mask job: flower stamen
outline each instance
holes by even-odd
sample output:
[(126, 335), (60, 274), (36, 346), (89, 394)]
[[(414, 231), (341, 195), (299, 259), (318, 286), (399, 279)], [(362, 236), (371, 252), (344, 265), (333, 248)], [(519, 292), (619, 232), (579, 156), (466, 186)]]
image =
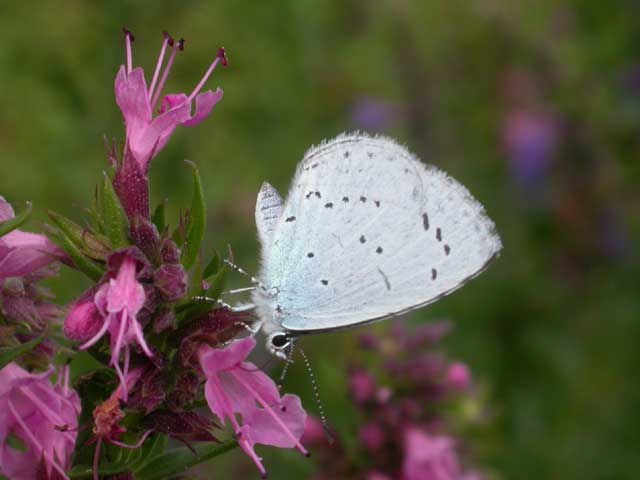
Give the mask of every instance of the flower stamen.
[(163, 89), (166, 81), (170, 72), (176, 55), (179, 50), (182, 51), (184, 48), (184, 41), (185, 40), (181, 39), (177, 42), (173, 42), (173, 46), (171, 54), (160, 79), (159, 85), (155, 91), (150, 104), (152, 111), (157, 103)]
[(166, 51), (167, 46), (173, 46), (174, 44), (173, 38), (171, 36), (167, 31), (163, 31), (163, 35), (164, 37), (160, 53), (155, 69), (151, 84), (149, 89), (148, 96), (150, 100), (153, 96), (154, 91), (156, 83), (158, 79)]
[(133, 61), (132, 60), (132, 49), (131, 44), (135, 38), (131, 31), (123, 27), (123, 31), (125, 35), (126, 54), (127, 62), (127, 74), (131, 73)]
[(220, 48), (217, 57), (211, 64), (200, 81), (194, 89), (187, 99), (187, 102), (191, 102), (200, 91), (218, 64), (218, 63), (222, 62), (224, 66), (228, 65), (228, 61), (225, 53), (224, 48)]

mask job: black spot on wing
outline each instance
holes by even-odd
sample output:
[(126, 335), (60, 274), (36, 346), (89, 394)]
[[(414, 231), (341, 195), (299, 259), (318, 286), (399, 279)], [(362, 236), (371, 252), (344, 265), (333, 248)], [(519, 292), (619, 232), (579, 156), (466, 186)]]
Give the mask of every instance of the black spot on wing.
[(450, 253), (451, 249), (449, 245), (447, 244), (444, 245), (444, 250), (446, 256), (447, 254), (447, 257)]
[(349, 198), (348, 196), (344, 196), (342, 199), (343, 202), (347, 203), (349, 202)]
[(366, 203), (367, 199), (365, 196), (361, 196), (360, 199), (360, 200), (362, 203)]
[(422, 215), (423, 221), (423, 226), (426, 232), (427, 231), (429, 230), (429, 218), (427, 213), (423, 213)]
[(379, 245), (376, 249), (376, 253), (379, 254), (383, 253), (383, 248), (380, 246)]
[(333, 204), (332, 202), (328, 202), (323, 206), (326, 208), (333, 208)]
[(377, 200), (374, 201), (374, 202), (376, 206), (376, 207), (380, 207), (381, 202)]
[(308, 258), (312, 258), (314, 257), (314, 253), (313, 252), (309, 252), (308, 254), (307, 252), (307, 256)]
[(360, 242), (360, 243), (364, 244), (366, 241), (366, 239), (364, 235), (361, 235), (359, 240)]
[(322, 278), (321, 283), (326, 286), (329, 282), (327, 281), (329, 280), (323, 279)]
[(316, 197), (319, 198), (321, 198), (321, 193), (318, 191), (316, 191), (314, 192)]
[(436, 280), (437, 276), (437, 271), (434, 267), (431, 271), (431, 278), (432, 280)]
[(290, 216), (285, 219), (285, 222), (289, 222), (287, 223), (293, 222), (297, 219), (296, 218), (295, 216)]
[(438, 242), (442, 241), (442, 233), (440, 228), (437, 228), (436, 231), (436, 238)]

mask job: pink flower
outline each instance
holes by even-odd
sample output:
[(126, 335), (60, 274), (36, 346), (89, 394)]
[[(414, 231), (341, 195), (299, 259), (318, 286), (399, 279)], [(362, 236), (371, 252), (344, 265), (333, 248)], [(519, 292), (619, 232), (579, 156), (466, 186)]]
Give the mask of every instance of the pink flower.
[[(123, 389), (122, 398), (126, 402), (128, 392), (126, 379), (129, 368), (130, 360), (130, 344), (136, 342), (148, 357), (154, 356), (144, 338), (142, 328), (137, 317), (145, 302), (146, 297), (143, 286), (137, 280), (138, 261), (128, 251), (111, 257), (120, 261), (116, 275), (98, 289), (93, 299), (94, 307), (88, 302), (77, 303), (65, 321), (65, 331), (79, 337), (83, 336), (89, 331), (95, 329), (95, 316), (96, 310), (100, 314), (103, 323), (98, 331), (79, 348), (86, 349), (95, 344), (109, 331), (111, 351), (111, 364), (115, 369), (119, 377)], [(124, 367), (120, 368), (120, 352), (124, 352)]]
[(448, 437), (431, 435), (416, 427), (408, 427), (404, 433), (404, 447), (403, 480), (457, 480), (461, 478), (462, 474), (454, 448), (454, 441)]
[[(57, 260), (65, 258), (64, 252), (43, 235), (26, 232), (16, 229), (0, 238), (0, 279), (11, 277), (26, 276)], [(15, 216), (12, 206), (0, 195), (0, 223), (11, 219)]]
[[(296, 448), (306, 456), (310, 455), (299, 440), (304, 431), (306, 415), (297, 396), (288, 394), (281, 398), (274, 382), (254, 365), (244, 361), (255, 345), (255, 340), (251, 337), (235, 341), (222, 350), (203, 345), (198, 352), (199, 363), (207, 378), (205, 386), (205, 394), (209, 407), (222, 423), (228, 418), (237, 436), (239, 444), (246, 454), (251, 457), (265, 479), (266, 470), (254, 450), (254, 444), (264, 444), (284, 448)], [(242, 418), (242, 426), (236, 419), (238, 413)]]
[(466, 391), (471, 385), (471, 374), (469, 368), (463, 362), (454, 362), (448, 367), (446, 375), (446, 384), (453, 390), (459, 392)]
[[(79, 398), (76, 392), (69, 388), (69, 375), (68, 368), (62, 369), (58, 385), (53, 385), (49, 380), (53, 370), (40, 374), (31, 374), (13, 362), (0, 370), (0, 473), (14, 480), (29, 480), (36, 478), (37, 472), (43, 470), (46, 478), (68, 478), (64, 471), (71, 466), (70, 461), (77, 435), (78, 417), (81, 407)], [(24, 447), (24, 451), (13, 448), (7, 440), (16, 438)]]
[[(143, 69), (139, 67), (133, 69), (132, 50), (133, 35), (125, 29), (126, 53), (126, 65), (121, 65), (115, 81), (115, 89), (116, 101), (122, 112), (125, 122), (128, 147), (139, 165), (142, 172), (146, 174), (150, 160), (165, 146), (177, 125), (195, 126), (208, 116), (217, 102), (222, 98), (222, 90), (200, 92), (213, 71), (220, 62), (227, 64), (224, 48), (219, 49), (217, 56), (193, 91), (188, 95), (184, 93), (170, 94), (161, 98), (163, 89), (178, 51), (184, 48), (184, 40), (176, 42), (165, 32), (164, 39), (151, 83), (148, 88)], [(161, 72), (167, 47), (172, 47), (165, 69)], [(154, 117), (153, 113), (159, 102), (158, 114)], [(195, 99), (195, 112), (192, 114), (192, 106)]]

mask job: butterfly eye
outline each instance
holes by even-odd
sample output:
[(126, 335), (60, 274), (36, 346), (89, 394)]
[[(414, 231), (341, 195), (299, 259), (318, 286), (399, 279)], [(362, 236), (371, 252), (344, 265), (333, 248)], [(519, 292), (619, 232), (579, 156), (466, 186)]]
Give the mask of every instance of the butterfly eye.
[(274, 334), (271, 339), (271, 343), (273, 347), (278, 348), (282, 348), (286, 346), (289, 342), (289, 339), (287, 335), (283, 333), (277, 333), (279, 334)]

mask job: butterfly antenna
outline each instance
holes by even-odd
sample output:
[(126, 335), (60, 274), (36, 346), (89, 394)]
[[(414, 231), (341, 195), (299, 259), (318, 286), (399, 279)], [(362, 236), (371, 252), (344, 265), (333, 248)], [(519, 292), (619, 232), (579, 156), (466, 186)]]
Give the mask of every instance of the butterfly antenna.
[(317, 382), (309, 361), (304, 351), (300, 348), (299, 350), (301, 354), (305, 364), (310, 377), (314, 394), (318, 408), (322, 425), (326, 436), (329, 443), (332, 444), (334, 443), (334, 438), (329, 429), (324, 409), (320, 397)]
[(278, 383), (278, 387), (280, 390), (283, 386), (285, 378), (288, 372), (289, 367), (293, 362), (292, 360), (295, 348), (295, 342), (292, 342), (291, 347), (288, 352), (286, 361), (279, 378)]

